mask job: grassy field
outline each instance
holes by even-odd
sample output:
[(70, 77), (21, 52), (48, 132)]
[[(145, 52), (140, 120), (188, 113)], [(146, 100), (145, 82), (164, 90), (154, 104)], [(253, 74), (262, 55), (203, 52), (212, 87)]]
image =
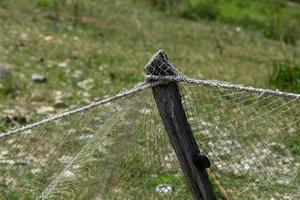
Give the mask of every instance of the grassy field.
[(280, 40), (295, 45), (299, 37), (300, 30), (299, 25), (300, 21), (299, 6), (296, 2), (288, 1), (279, 1), (269, 0), (265, 1), (255, 0), (247, 0), (243, 1), (237, 0), (227, 0), (223, 1), (219, 0), (214, 0), (210, 1), (204, 0), (168, 0), (164, 1), (148, 0), (150, 2), (155, 6), (164, 11), (178, 15), (191, 20), (204, 19), (211, 21), (217, 21), (250, 29), (263, 32), (262, 33), (265, 37), (276, 40)]
[[(202, 20), (195, 22), (161, 12), (146, 2), (118, 1), (111, 2), (107, 1), (98, 2), (94, 1), (86, 1), (79, 4), (79, 17), (74, 16), (74, 4), (68, 1), (60, 1), (56, 13), (52, 1), (23, 1), (19, 3), (2, 0), (0, 11), (0, 22), (2, 26), (0, 33), (0, 53), (1, 66), (9, 68), (11, 73), (10, 80), (2, 81), (0, 103), (3, 117), (11, 112), (18, 116), (24, 116), (28, 122), (41, 118), (35, 113), (40, 109), (46, 106), (54, 107), (55, 111), (48, 109), (53, 112), (58, 112), (66, 107), (72, 107), (84, 104), (96, 98), (102, 98), (129, 87), (143, 80), (143, 66), (154, 52), (159, 49), (164, 49), (169, 53), (173, 63), (184, 73), (190, 76), (208, 79), (213, 78), (264, 87), (269, 87), (269, 76), (274, 61), (286, 60), (286, 56), (291, 56), (300, 52), (297, 46), (289, 45), (285, 46), (286, 51), (282, 51), (281, 42), (267, 39), (259, 32), (245, 29), (237, 30), (236, 26)], [(47, 82), (43, 84), (32, 83), (31, 76), (35, 73), (42, 74), (47, 78)], [(0, 126), (3, 130), (14, 125), (2, 121)], [(62, 100), (63, 104), (54, 105), (58, 98)]]
[[(190, 15), (186, 15), (177, 4), (167, 8), (159, 6), (154, 1), (120, 0), (111, 1), (107, 0), (98, 1), (92, 0), (83, 1), (27, 0), (0, 0), (0, 68), (8, 69), (9, 73), (5, 77), (0, 79), (0, 131), (4, 131), (10, 128), (35, 121), (48, 115), (86, 104), (94, 100), (110, 96), (143, 81), (143, 67), (153, 53), (160, 49), (165, 49), (168, 53), (171, 60), (180, 71), (191, 77), (224, 80), (260, 87), (275, 88), (270, 82), (274, 68), (274, 63), (288, 62), (299, 63), (299, 56), (300, 51), (298, 38), (299, 28), (298, 4), (287, 5), (280, 7), (276, 4), (268, 9), (257, 1), (250, 8), (247, 3), (243, 12), (239, 12), (239, 6), (238, 1), (230, 1), (226, 4), (219, 0), (215, 8), (219, 14), (212, 20), (198, 12), (200, 7), (192, 3), (189, 11)], [(277, 16), (269, 17), (276, 9), (280, 9), (280, 25), (273, 29), (272, 20)], [(46, 80), (40, 83), (32, 81), (33, 74), (41, 74)], [(285, 35), (289, 38), (292, 32), (293, 41), (280, 37)], [(8, 189), (0, 185), (0, 192)], [(56, 129), (57, 133), (64, 129)], [(78, 143), (74, 141), (71, 146)], [(56, 145), (54, 140), (51, 145)]]

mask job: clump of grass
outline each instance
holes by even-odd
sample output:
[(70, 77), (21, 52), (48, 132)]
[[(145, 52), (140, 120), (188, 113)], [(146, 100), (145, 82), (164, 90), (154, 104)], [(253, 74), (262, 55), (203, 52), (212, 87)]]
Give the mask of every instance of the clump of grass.
[(184, 5), (185, 7), (186, 8), (182, 10), (182, 16), (188, 18), (195, 19), (198, 17), (203, 19), (212, 20), (216, 20), (219, 15), (219, 10), (217, 6), (215, 1), (204, 0), (202, 1), (194, 0), (190, 0)]
[(17, 192), (12, 190), (5, 185), (3, 186), (0, 185), (0, 192), (2, 188), (3, 192), (4, 190), (5, 197), (0, 194), (0, 199), (3, 199), (1, 198), (5, 199), (16, 200), (20, 199), (18, 194)]
[(299, 158), (300, 156), (300, 139), (299, 141), (300, 135), (300, 131), (297, 131), (293, 133), (289, 133), (289, 137), (284, 137), (283, 140), (284, 144), (289, 148), (287, 149), (290, 149), (292, 155)]
[(48, 8), (53, 6), (53, 1), (49, 0), (38, 0), (37, 2), (37, 6), (43, 8)]
[(205, 19), (212, 20), (216, 19), (219, 13), (218, 9), (215, 3), (217, 2), (213, 1), (205, 0), (198, 1), (200, 0), (189, 0), (185, 1), (181, 0), (162, 0), (164, 1), (156, 0), (148, 0), (151, 4), (160, 10), (170, 13), (172, 13), (181, 16), (185, 18), (196, 20), (197, 18), (201, 18)]
[(300, 65), (286, 61), (281, 61), (277, 62), (273, 62), (273, 68), (271, 72), (270, 83), (279, 89), (292, 92), (299, 93), (300, 93)]
[(0, 96), (12, 96), (12, 97), (16, 96), (17, 90), (17, 88), (15, 84), (14, 85), (15, 79), (14, 81), (11, 75), (8, 75), (10, 76), (4, 78), (0, 80)]
[(0, 120), (0, 132), (3, 132), (7, 130), (7, 129), (6, 125), (4, 121)]
[(160, 9), (161, 10), (167, 11), (166, 10), (168, 9), (176, 6), (182, 2), (182, 0), (146, 0), (154, 6)]
[(286, 20), (283, 19), (277, 15), (277, 16), (272, 19), (269, 20), (269, 21), (263, 29), (263, 35), (267, 38), (268, 38), (285, 42), (291, 44), (296, 45), (296, 41), (298, 37), (298, 35), (297, 31), (294, 30), (294, 26), (293, 23), (286, 23)]
[(263, 35), (267, 38), (273, 39), (276, 40), (280, 40), (282, 37), (282, 40), (286, 43), (295, 45), (296, 43), (296, 36), (291, 29), (287, 28), (279, 27), (281, 26), (275, 26), (273, 25), (267, 28), (263, 31)]

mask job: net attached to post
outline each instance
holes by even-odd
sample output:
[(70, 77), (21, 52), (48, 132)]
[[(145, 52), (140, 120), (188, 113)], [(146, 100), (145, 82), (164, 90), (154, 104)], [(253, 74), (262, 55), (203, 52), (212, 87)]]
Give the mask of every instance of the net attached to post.
[(300, 121), (299, 95), (248, 87), (215, 81), (207, 81), (190, 79), (178, 73), (169, 62), (164, 52), (158, 52), (153, 58), (162, 71), (166, 72), (164, 76), (156, 77), (157, 71), (150, 70), (146, 77), (150, 82), (147, 87), (138, 87), (101, 103), (96, 103), (58, 117), (54, 117), (35, 124), (0, 135), (0, 199), (112, 199), (193, 199), (183, 175), (153, 99), (151, 88), (175, 80), (179, 86), (185, 111), (201, 152), (209, 157), (212, 165), (208, 170), (209, 175), (218, 199), (298, 199), (300, 180), (299, 170), (300, 162)]
[(84, 112), (77, 113), (57, 121), (45, 124), (30, 130), (10, 135), (0, 139), (1, 162), (0, 166), (1, 174), (0, 199), (190, 199), (190, 193), (186, 186), (175, 155), (166, 135), (158, 114), (155, 103), (152, 97), (151, 88), (136, 93), (88, 110)]
[[(152, 81), (156, 80), (175, 81), (179, 84), (184, 108), (188, 119), (201, 153), (207, 155), (211, 161), (212, 165), (208, 171), (218, 199), (299, 199), (300, 193), (300, 95), (271, 90), (250, 87), (212, 80), (202, 80), (192, 79), (180, 74), (169, 62), (167, 55), (162, 50), (153, 56), (146, 69), (146, 78)], [(161, 72), (155, 70), (158, 65)]]
[(199, 146), (200, 150), (210, 158), (212, 166), (209, 170), (212, 181), (219, 185), (224, 195), (231, 199), (295, 199), (299, 198), (300, 186), (299, 168), (300, 162), (299, 157), (300, 151), (300, 103), (298, 99), (287, 99), (276, 96), (255, 94), (241, 91), (234, 91), (226, 89), (195, 85), (183, 83), (180, 86), (182, 94), (184, 106), (191, 126)]

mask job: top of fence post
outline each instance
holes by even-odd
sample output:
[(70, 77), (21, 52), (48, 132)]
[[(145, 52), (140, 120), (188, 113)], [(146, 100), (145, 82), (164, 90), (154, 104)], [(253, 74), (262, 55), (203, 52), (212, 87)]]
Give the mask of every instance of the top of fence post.
[(161, 50), (158, 51), (158, 52), (154, 54), (147, 64), (145, 65), (144, 69), (145, 75), (156, 76), (179, 76), (180, 74), (177, 70), (169, 61), (169, 59), (165, 51)]

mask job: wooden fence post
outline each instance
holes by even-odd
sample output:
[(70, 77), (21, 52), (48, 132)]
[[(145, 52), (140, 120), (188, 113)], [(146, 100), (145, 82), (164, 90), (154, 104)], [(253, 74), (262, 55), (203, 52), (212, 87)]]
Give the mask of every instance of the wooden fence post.
[[(181, 166), (184, 175), (191, 190), (193, 196), (195, 200), (215, 200), (216, 198), (214, 194), (212, 186), (209, 180), (206, 168), (210, 167), (210, 163), (207, 157), (201, 154), (195, 140), (182, 105), (180, 92), (177, 83), (172, 81), (152, 88), (153, 94), (161, 117), (166, 130)], [(168, 58), (165, 52), (160, 50), (154, 55), (145, 67), (145, 75), (164, 76), (173, 76), (178, 74), (177, 70), (169, 63)], [(148, 79), (149, 83), (150, 82), (155, 80)]]

